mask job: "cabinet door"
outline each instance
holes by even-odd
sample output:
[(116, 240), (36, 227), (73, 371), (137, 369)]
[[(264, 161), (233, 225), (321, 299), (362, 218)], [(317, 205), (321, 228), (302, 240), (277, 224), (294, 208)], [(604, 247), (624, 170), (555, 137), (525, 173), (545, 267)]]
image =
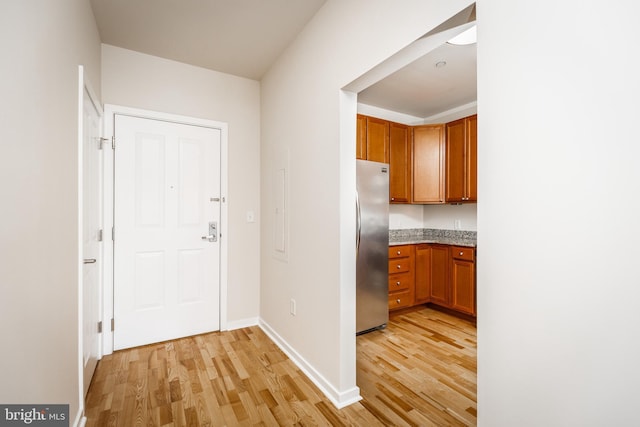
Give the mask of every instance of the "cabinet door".
[(411, 154), (410, 131), (409, 126), (391, 122), (389, 130), (390, 134), (389, 147), (390, 181), (390, 203), (409, 203), (411, 191)]
[(425, 303), (430, 301), (431, 285), (431, 274), (432, 270), (431, 265), (431, 246), (427, 244), (416, 245), (415, 254), (415, 303), (418, 304)]
[(466, 128), (466, 150), (467, 154), (466, 159), (466, 190), (467, 188), (466, 195), (468, 201), (477, 201), (477, 115), (467, 117), (465, 122)]
[(389, 123), (388, 121), (372, 117), (366, 117), (366, 159), (371, 161), (389, 163)]
[(465, 157), (466, 145), (466, 140), (465, 136), (466, 130), (466, 124), (465, 119), (461, 119), (446, 124), (446, 202), (461, 202), (465, 200), (466, 194), (465, 188), (466, 180), (466, 175), (465, 170), (467, 165)]
[(356, 122), (357, 127), (356, 140), (356, 159), (366, 160), (366, 136), (367, 138), (366, 129), (366, 116), (358, 114)]
[(413, 202), (426, 204), (433, 203), (444, 203), (444, 159), (445, 155), (444, 136), (444, 125), (426, 125), (413, 128), (413, 143), (412, 147), (413, 155), (413, 163), (412, 167), (413, 175)]
[(451, 307), (455, 310), (473, 315), (475, 315), (475, 266), (474, 262), (452, 259), (452, 274), (451, 282), (452, 286)]
[(449, 262), (450, 258), (449, 251), (449, 247), (444, 245), (431, 245), (431, 274), (430, 299), (433, 303), (444, 306), (450, 307), (449, 287)]

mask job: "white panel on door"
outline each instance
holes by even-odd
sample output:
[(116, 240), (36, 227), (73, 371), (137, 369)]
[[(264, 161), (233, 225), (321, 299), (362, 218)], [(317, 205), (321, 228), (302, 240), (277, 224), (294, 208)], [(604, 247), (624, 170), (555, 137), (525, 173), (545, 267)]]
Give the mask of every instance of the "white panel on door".
[(135, 276), (134, 280), (135, 292), (135, 301), (134, 310), (140, 310), (151, 309), (164, 307), (165, 293), (165, 253), (161, 251), (155, 252), (144, 252), (135, 254)]
[(140, 133), (135, 135), (135, 186), (136, 222), (138, 226), (160, 226), (164, 224), (165, 182), (165, 141), (163, 135), (153, 135)]
[(203, 190), (202, 186), (203, 178), (203, 168), (201, 163), (204, 159), (204, 154), (201, 145), (198, 141), (191, 141), (182, 139), (179, 144), (179, 154), (180, 158), (179, 171), (179, 210), (180, 208), (179, 221), (180, 225), (196, 225), (202, 222), (202, 214)]
[(196, 302), (202, 300), (203, 276), (203, 268), (206, 261), (203, 250), (180, 250), (178, 257), (178, 281), (180, 282), (179, 291), (179, 304)]

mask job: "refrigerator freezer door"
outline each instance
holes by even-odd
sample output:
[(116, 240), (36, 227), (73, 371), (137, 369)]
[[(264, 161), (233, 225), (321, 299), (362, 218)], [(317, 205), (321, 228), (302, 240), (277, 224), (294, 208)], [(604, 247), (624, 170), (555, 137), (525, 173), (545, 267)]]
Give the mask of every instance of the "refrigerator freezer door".
[(361, 333), (386, 325), (388, 318), (388, 255), (389, 181), (388, 164), (361, 160), (357, 160), (357, 202), (356, 211), (358, 228), (357, 233), (356, 299), (356, 332)]

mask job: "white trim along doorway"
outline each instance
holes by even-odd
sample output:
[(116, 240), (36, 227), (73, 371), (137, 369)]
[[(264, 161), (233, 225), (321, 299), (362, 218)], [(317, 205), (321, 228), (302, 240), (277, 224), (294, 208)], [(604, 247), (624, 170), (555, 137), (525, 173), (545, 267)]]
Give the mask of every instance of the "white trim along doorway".
[[(227, 330), (227, 316), (228, 234), (227, 230), (228, 218), (228, 127), (226, 123), (209, 120), (115, 105), (106, 104), (104, 111), (104, 137), (108, 142), (110, 147), (117, 149), (118, 143), (117, 139), (112, 143), (115, 132), (115, 116), (125, 116), (216, 129), (220, 131), (220, 221), (218, 232), (220, 237), (219, 284), (219, 320), (220, 330)], [(104, 229), (105, 243), (104, 247), (103, 308), (103, 354), (111, 354), (114, 349), (114, 334), (111, 325), (118, 327), (118, 320), (114, 318), (114, 244), (111, 238), (114, 225), (115, 175), (114, 162), (114, 149), (104, 149)]]

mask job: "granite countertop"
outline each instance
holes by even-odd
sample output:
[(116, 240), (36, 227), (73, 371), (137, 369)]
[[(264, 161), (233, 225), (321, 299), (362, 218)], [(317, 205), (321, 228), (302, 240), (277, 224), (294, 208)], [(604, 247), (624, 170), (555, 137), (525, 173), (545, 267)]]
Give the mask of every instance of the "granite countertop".
[(392, 246), (410, 244), (434, 243), (472, 247), (477, 247), (477, 231), (452, 230), (430, 229), (401, 229), (399, 230), (389, 230), (389, 245)]

